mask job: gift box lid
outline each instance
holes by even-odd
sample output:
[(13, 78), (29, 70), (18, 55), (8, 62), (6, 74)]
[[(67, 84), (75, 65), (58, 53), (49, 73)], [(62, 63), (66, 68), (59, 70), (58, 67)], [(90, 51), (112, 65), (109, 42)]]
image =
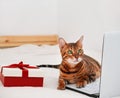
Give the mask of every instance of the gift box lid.
[[(22, 69), (18, 67), (14, 67), (12, 66), (16, 64), (11, 64), (12, 65), (5, 66), (1, 66), (1, 73), (5, 76), (9, 76), (18, 77), (22, 77), (23, 71), (23, 70), (27, 70), (28, 72), (28, 77), (42, 77), (44, 75), (41, 70), (42, 69), (35, 67), (37, 66), (34, 66), (30, 67), (32, 66), (26, 67), (23, 66), (23, 69)], [(21, 62), (18, 64), (15, 65), (18, 66), (16, 65), (23, 64), (23, 62), (22, 62)], [(8, 67), (11, 66), (13, 67)]]

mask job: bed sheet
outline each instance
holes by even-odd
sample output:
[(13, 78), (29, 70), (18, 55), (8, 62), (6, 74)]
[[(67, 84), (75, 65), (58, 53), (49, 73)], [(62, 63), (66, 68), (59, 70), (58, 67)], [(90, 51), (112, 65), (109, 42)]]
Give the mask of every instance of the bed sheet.
[[(64, 91), (58, 90), (57, 91), (57, 86), (59, 74), (59, 70), (50, 68), (41, 68), (38, 70), (41, 70), (41, 73), (44, 77), (44, 86), (42, 87), (3, 87), (2, 83), (0, 81), (0, 98), (28, 98), (26, 97), (33, 98), (60, 98), (89, 98), (89, 97), (79, 93), (73, 91), (67, 90), (62, 90)], [(4, 49), (0, 49), (0, 65), (8, 65), (13, 63), (17, 63), (21, 61), (22, 61), (31, 65), (48, 64), (59, 64), (61, 61), (61, 57), (58, 45), (51, 46), (47, 45), (38, 46), (29, 44), (28, 45), (24, 45), (17, 47)], [(88, 54), (93, 57), (100, 61), (100, 55), (98, 55), (99, 53), (92, 52), (86, 51), (86, 54)]]

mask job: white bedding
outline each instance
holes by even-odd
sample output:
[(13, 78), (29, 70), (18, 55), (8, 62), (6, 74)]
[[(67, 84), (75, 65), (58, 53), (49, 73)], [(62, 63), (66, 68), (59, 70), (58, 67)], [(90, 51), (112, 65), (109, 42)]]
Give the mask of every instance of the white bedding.
[(11, 63), (17, 63), (21, 61), (25, 62), (23, 63), (28, 63), (32, 65), (41, 64), (57, 64), (61, 62), (61, 57), (59, 51), (58, 45), (52, 46), (45, 45), (41, 46), (34, 45), (28, 44), (27, 45), (23, 45), (18, 47), (13, 48), (1, 49), (0, 50), (0, 65), (5, 65), (3, 64), (7, 65)]
[[(58, 70), (49, 68), (40, 68), (41, 72), (44, 77), (44, 86), (42, 87), (3, 87), (0, 81), (0, 98), (36, 98), (60, 98), (87, 98), (89, 97), (82, 94), (68, 90), (61, 91), (56, 89), (57, 87), (59, 72)], [(29, 45), (24, 45), (17, 47), (14, 48), (0, 49), (0, 65), (8, 65), (14, 63), (18, 63), (21, 61), (22, 61), (31, 65), (48, 64), (59, 64), (61, 61), (61, 57), (58, 45), (50, 46), (47, 45), (39, 46), (28, 44)], [(100, 53), (96, 52), (85, 51), (85, 53), (95, 58), (100, 61), (101, 56)]]

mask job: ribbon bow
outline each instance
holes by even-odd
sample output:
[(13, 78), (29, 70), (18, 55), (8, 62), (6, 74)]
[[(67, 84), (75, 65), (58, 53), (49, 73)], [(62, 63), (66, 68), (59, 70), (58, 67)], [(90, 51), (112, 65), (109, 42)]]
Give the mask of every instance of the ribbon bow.
[(17, 68), (24, 69), (24, 67), (29, 68), (38, 68), (35, 66), (31, 66), (28, 64), (23, 64), (22, 60), (20, 63), (16, 64), (12, 64), (8, 66), (2, 66), (5, 68)]

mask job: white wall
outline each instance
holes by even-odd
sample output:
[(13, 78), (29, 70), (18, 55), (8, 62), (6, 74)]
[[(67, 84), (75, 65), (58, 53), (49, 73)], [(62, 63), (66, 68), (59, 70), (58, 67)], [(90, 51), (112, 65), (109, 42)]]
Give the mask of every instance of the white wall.
[(81, 35), (84, 35), (84, 38), (85, 48), (93, 48), (97, 47), (97, 49), (99, 49), (101, 45), (102, 33), (103, 25), (103, 21), (100, 14), (98, 10), (99, 9), (99, 5), (98, 0), (66, 0), (60, 0), (59, 3), (59, 32), (61, 32), (61, 36), (63, 36), (69, 41), (75, 41), (79, 39)]
[(14, 35), (19, 34), (38, 34), (45, 33), (43, 34), (50, 33), (56, 33), (57, 31), (57, 24), (58, 19), (57, 14), (57, 0), (0, 0), (0, 35), (8, 35), (10, 34)]
[(103, 17), (104, 24), (103, 25), (104, 29), (102, 30), (106, 32), (116, 31), (120, 31), (120, 0), (100, 0), (99, 5), (100, 3), (101, 17)]
[(0, 35), (4, 35), (29, 34), (46, 34), (57, 33), (62, 37), (63, 37), (69, 42), (75, 41), (78, 40), (81, 35), (85, 35), (84, 42), (84, 47), (87, 49), (99, 51), (101, 50), (103, 33), (106, 32), (116, 31), (120, 31), (120, 8), (119, 3), (120, 5), (120, 0), (0, 0)]
[(76, 41), (81, 35), (85, 35), (84, 44), (85, 49), (92, 50), (101, 51), (102, 49), (103, 32), (109, 32), (120, 31), (120, 8), (119, 3), (120, 5), (120, 0), (73, 0), (59, 0), (59, 9), (58, 7), (59, 15), (59, 23), (58, 27), (59, 27), (58, 31), (60, 32), (61, 36), (64, 36), (66, 40), (71, 41)]

